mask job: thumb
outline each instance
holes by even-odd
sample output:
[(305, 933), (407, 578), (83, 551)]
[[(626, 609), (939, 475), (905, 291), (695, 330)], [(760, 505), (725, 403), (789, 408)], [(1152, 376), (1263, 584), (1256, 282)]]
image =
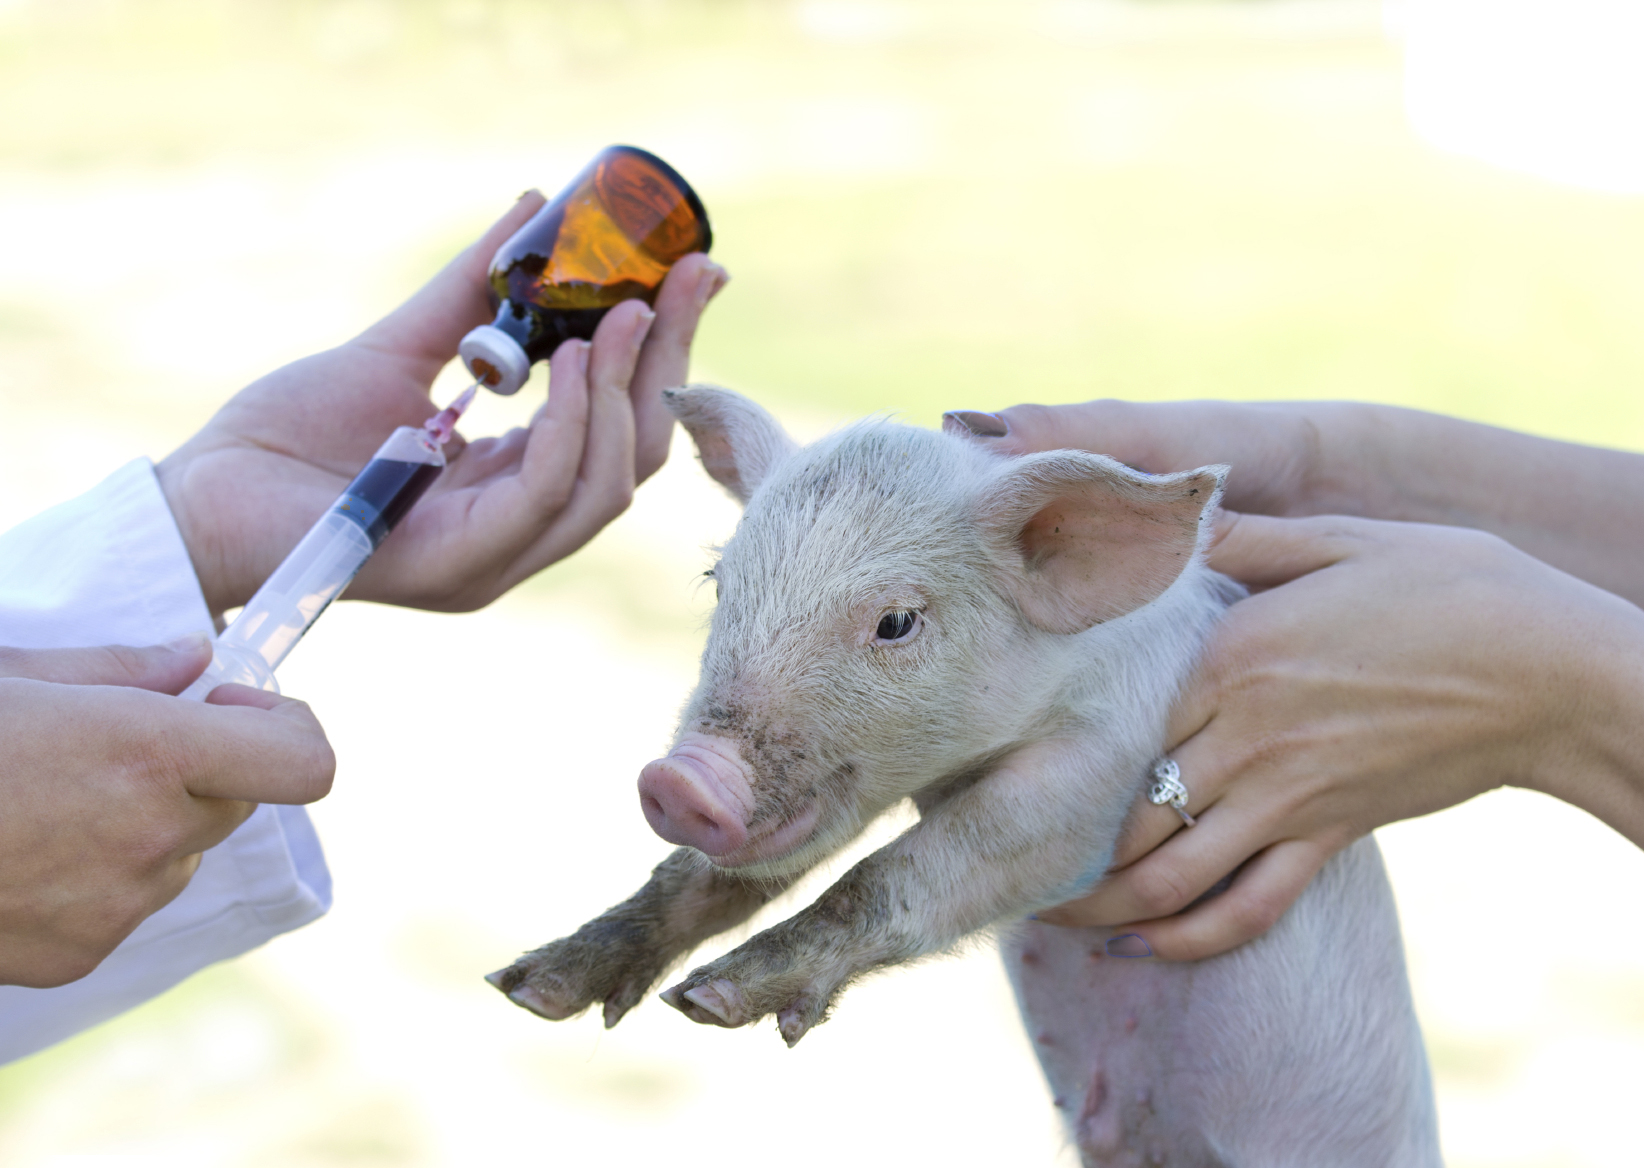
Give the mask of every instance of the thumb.
[(359, 339), (392, 352), (441, 366), (455, 354), (461, 339), (470, 329), (487, 321), (486, 273), (497, 249), (546, 203), (542, 195), (534, 189), (528, 191), (473, 244), (457, 256), (402, 305), (364, 332)]
[(23, 649), (0, 647), (0, 677), (28, 679), (63, 684), (124, 686), (175, 695), (193, 681), (211, 661), (210, 639), (203, 633), (194, 633), (165, 645), (141, 647), (111, 646), (60, 649)]
[(1353, 520), (1335, 516), (1288, 519), (1222, 510), (1215, 517), (1208, 555), (1209, 566), (1253, 588), (1273, 588), (1341, 561), (1353, 553)]

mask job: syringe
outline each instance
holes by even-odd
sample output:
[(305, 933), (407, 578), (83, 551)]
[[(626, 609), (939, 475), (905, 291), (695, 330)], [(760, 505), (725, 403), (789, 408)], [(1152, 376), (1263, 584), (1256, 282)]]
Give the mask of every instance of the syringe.
[(345, 589), (387, 535), (417, 501), (447, 463), (442, 448), (479, 387), (477, 382), (420, 428), (398, 427), (214, 643), (214, 658), (203, 674), (180, 695), (201, 701), (219, 684), (236, 683), (278, 693), (274, 672), (322, 612)]

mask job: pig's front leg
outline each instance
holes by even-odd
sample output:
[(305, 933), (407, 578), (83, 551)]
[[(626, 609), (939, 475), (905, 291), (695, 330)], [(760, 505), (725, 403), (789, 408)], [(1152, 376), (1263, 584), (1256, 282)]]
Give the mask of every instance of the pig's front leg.
[(603, 1002), (605, 1027), (614, 1026), (665, 974), (669, 966), (707, 938), (743, 922), (790, 882), (779, 879), (746, 881), (714, 868), (699, 851), (681, 847), (655, 868), (649, 882), (631, 898), (584, 925), (574, 935), (550, 943), (519, 958), (513, 964), (486, 977), (517, 1004), (545, 1018), (560, 1020), (579, 1014), (595, 1002)]
[(812, 905), (716, 961), (699, 968), (663, 994), (663, 999), (697, 1022), (738, 1027), (775, 1012), (781, 1034), (790, 1046), (825, 1018), (835, 995), (862, 973), (950, 948), (963, 937), (996, 922), (1062, 901), (1092, 885), (1106, 869), (1132, 792), (1140, 787), (1149, 756), (1144, 752), (1097, 751), (1090, 742), (1065, 740), (1026, 747), (994, 773), (938, 805), (897, 840), (862, 860)]

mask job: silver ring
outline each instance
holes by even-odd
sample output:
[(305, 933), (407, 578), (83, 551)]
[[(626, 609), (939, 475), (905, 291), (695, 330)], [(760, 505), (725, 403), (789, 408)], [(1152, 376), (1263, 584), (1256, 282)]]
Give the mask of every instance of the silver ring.
[(1148, 793), (1148, 798), (1151, 803), (1162, 806), (1168, 805), (1178, 814), (1187, 827), (1196, 826), (1196, 819), (1185, 810), (1189, 797), (1189, 792), (1181, 780), (1181, 772), (1177, 762), (1165, 756), (1153, 763), (1149, 774), (1153, 781)]

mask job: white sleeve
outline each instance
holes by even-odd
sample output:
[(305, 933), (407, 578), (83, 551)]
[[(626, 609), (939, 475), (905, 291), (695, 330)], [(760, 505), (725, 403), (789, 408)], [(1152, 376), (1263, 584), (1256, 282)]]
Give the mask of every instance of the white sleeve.
[[(0, 1063), (19, 1058), (120, 1013), (160, 993), (209, 964), (235, 956), (322, 916), (331, 903), (330, 876), (309, 818), (301, 807), (263, 805), (223, 843), (207, 852), (185, 892), (146, 921), (87, 978), (51, 990), (0, 985)], [(0, 536), (0, 644), (31, 648), (160, 643), (212, 625), (184, 543), (147, 459), (126, 465), (90, 492), (30, 519)]]

